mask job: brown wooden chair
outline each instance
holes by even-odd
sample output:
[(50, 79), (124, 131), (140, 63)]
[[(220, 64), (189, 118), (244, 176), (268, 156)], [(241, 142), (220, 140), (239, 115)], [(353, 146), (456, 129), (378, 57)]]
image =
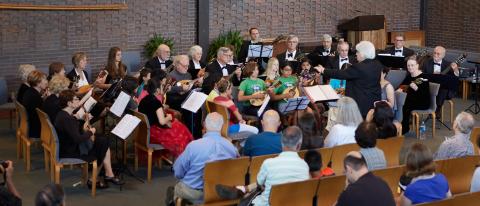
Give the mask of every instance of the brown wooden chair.
[(271, 189), (269, 202), (271, 206), (282, 206), (286, 205), (307, 206), (311, 206), (314, 198), (316, 194), (315, 192), (320, 180), (316, 179), (307, 180), (298, 182), (294, 182), (276, 185), (273, 185)]
[(400, 151), (403, 145), (405, 137), (404, 139), (403, 135), (398, 137), (394, 137), (386, 139), (378, 139), (377, 142), (377, 147), (382, 150), (383, 150), (387, 163), (387, 167), (395, 166), (399, 166)]
[(470, 139), (472, 143), (474, 146), (474, 154), (477, 155), (479, 154), (479, 149), (480, 149), (477, 144), (477, 140), (480, 134), (480, 127), (474, 127), (472, 131), (471, 130), (471, 134)]
[(41, 124), (41, 133), (40, 137), (42, 146), (44, 151), (44, 159), (45, 171), (49, 171), (50, 170), (51, 156), (51, 142), (52, 138), (51, 133), (49, 130), (48, 120), (49, 121), (51, 122), (47, 114), (38, 108), (36, 108), (37, 113)]
[(317, 189), (317, 206), (332, 206), (337, 200), (342, 191), (345, 189), (346, 176), (344, 175), (336, 175), (338, 176), (328, 177), (320, 179), (319, 185)]
[[(331, 159), (332, 153), (334, 148), (320, 148), (315, 150), (320, 153), (322, 158), (322, 169), (324, 169), (326, 168), (328, 163)], [(303, 151), (299, 151), (299, 156), (303, 159), (307, 150), (301, 150)]]
[(480, 160), (480, 156), (468, 156), (466, 157), (434, 161), (437, 165), (436, 171), (442, 174), (447, 178), (451, 192), (454, 194), (469, 192), (470, 188), (471, 179), (473, 175), (475, 169)]
[(222, 136), (228, 138), (228, 130), (229, 126), (230, 116), (228, 109), (228, 108), (214, 102), (208, 101), (206, 101), (207, 106), (209, 113), (216, 112), (222, 115), (224, 122), (222, 127), (221, 134)]
[[(332, 155), (331, 158), (332, 164), (332, 168), (334, 171), (336, 175), (338, 175), (343, 174), (344, 168), (343, 161), (347, 153), (351, 151), (359, 151), (360, 147), (355, 143), (351, 144), (349, 144), (341, 145), (333, 147)], [(323, 163), (328, 165), (328, 162)]]
[[(453, 100), (449, 99), (451, 100), (445, 100), (444, 103), (448, 103), (449, 104), (450, 118), (450, 122), (452, 125), (453, 127), (454, 117), (454, 104)], [(444, 119), (444, 110), (445, 104), (443, 104), (441, 108), (441, 121), (444, 122), (445, 122)]]
[(468, 192), (469, 193), (458, 194), (460, 195), (455, 195), (450, 198), (444, 200), (427, 203), (419, 204), (416, 205), (419, 206), (478, 206), (479, 204), (480, 196), (480, 192), (476, 192), (472, 193)]
[[(82, 181), (83, 185), (87, 185), (88, 175), (88, 171), (89, 163), (81, 159), (73, 158), (59, 158), (59, 138), (51, 122), (47, 119), (46, 121), (48, 126), (48, 136), (52, 137), (51, 142), (51, 146), (50, 151), (53, 151), (51, 157), (52, 173), (52, 178), (55, 184), (60, 184), (60, 175), (61, 169), (65, 166), (76, 165), (80, 165), (82, 168)], [(97, 160), (91, 162), (92, 166), (92, 183), (91, 196), (94, 197), (96, 196), (96, 191), (97, 169)]]
[(249, 167), (250, 184), (251, 183), (256, 183), (257, 181), (257, 174), (259, 173), (261, 165), (263, 164), (263, 161), (269, 158), (273, 158), (279, 155), (277, 154), (272, 154), (270, 155), (265, 155), (252, 157), (251, 160)]
[(373, 170), (372, 173), (376, 176), (382, 178), (389, 186), (394, 197), (396, 197), (400, 195), (400, 191), (398, 189), (398, 184), (401, 176), (405, 171), (405, 167), (403, 164), (402, 166), (398, 166), (386, 168), (385, 169)]
[(30, 148), (33, 143), (36, 142), (41, 141), (38, 139), (29, 137), (28, 118), (27, 112), (24, 106), (19, 103), (16, 100), (15, 105), (20, 117), (19, 128), (17, 135), (17, 153), (20, 147), (20, 151), (23, 151), (23, 155), (26, 167), (26, 172), (29, 172), (31, 168), (31, 153)]
[[(155, 151), (166, 150), (163, 146), (159, 144), (150, 144), (150, 125), (147, 118), (145, 114), (136, 111), (132, 111), (134, 116), (140, 119), (140, 123), (136, 128), (133, 134), (134, 134), (135, 162), (134, 170), (137, 171), (138, 169), (138, 154), (139, 150), (147, 152), (147, 182), (151, 182), (153, 152)], [(172, 164), (172, 161), (162, 155), (161, 158)], [(162, 161), (159, 161), (160, 165)]]
[(219, 197), (216, 192), (215, 187), (218, 184), (233, 186), (245, 184), (245, 176), (247, 173), (250, 162), (249, 157), (241, 157), (241, 158), (225, 160), (210, 162), (205, 165), (204, 172), (204, 205), (233, 205), (238, 203), (240, 199), (234, 200), (224, 200)]

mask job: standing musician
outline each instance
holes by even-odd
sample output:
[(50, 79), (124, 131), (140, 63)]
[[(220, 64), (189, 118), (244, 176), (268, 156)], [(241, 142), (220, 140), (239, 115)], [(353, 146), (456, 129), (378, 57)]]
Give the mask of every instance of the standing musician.
[(205, 62), (201, 61), (202, 55), (202, 47), (199, 46), (199, 45), (195, 45), (191, 47), (189, 51), (190, 60), (188, 68), (188, 72), (191, 74), (192, 78), (197, 78), (203, 76), (205, 72), (205, 68), (206, 66)]
[(380, 77), (383, 67), (379, 62), (374, 60), (375, 56), (375, 47), (370, 41), (361, 41), (356, 47), (357, 52), (356, 56), (358, 63), (354, 64), (347, 69), (341, 70), (326, 69), (320, 65), (314, 68), (318, 71), (328, 77), (339, 79), (346, 79), (346, 88), (345, 95), (353, 98), (357, 103), (364, 119), (370, 109), (374, 108), (374, 102), (381, 99)]
[(280, 77), (276, 80), (273, 86), (274, 88), (273, 90), (269, 89), (269, 93), (272, 99), (272, 101), (276, 101), (278, 103), (277, 107), (279, 112), (280, 113), (284, 111), (286, 106), (287, 106), (287, 99), (289, 99), (299, 95), (297, 86), (298, 82), (298, 78), (294, 75), (292, 75), (293, 70), (290, 64), (285, 64), (287, 65), (283, 65), (281, 72), (282, 73)]
[(243, 103), (243, 114), (257, 116), (257, 112), (263, 102), (265, 95), (266, 85), (263, 80), (258, 78), (259, 71), (258, 66), (255, 62), (249, 62), (246, 66), (243, 72), (247, 79), (241, 82), (239, 88), (238, 101)]
[(248, 62), (248, 54), (249, 46), (252, 45), (263, 45), (260, 38), (259, 37), (259, 32), (258, 28), (253, 27), (249, 29), (249, 34), (250, 40), (244, 40), (241, 47), (238, 57), (238, 60), (241, 62)]
[[(279, 61), (280, 66), (281, 65), (285, 65), (287, 62), (291, 61), (295, 61), (300, 57), (303, 55), (297, 48), (299, 42), (299, 38), (297, 36), (293, 35), (288, 35), (287, 40), (287, 51), (276, 56)], [(297, 68), (291, 68), (294, 69), (294, 73), (298, 73)]]
[(160, 44), (157, 48), (156, 53), (155, 51), (155, 56), (147, 62), (146, 61), (145, 67), (152, 69), (152, 70), (156, 75), (156, 70), (161, 70), (165, 71), (167, 67), (169, 67), (172, 63), (173, 62), (169, 59), (170, 57), (170, 48), (165, 44)]
[(220, 47), (217, 52), (217, 58), (211, 63), (206, 67), (205, 72), (209, 74), (205, 79), (202, 85), (202, 92), (206, 94), (210, 93), (214, 87), (215, 83), (219, 81), (223, 77), (228, 78), (233, 72), (238, 78), (241, 74), (241, 69), (234, 65), (227, 65), (232, 60), (233, 56), (233, 51), (226, 47)]
[(330, 56), (335, 56), (336, 50), (336, 48), (332, 48), (332, 37), (328, 34), (324, 34), (322, 37), (322, 45), (318, 47), (316, 47), (314, 51), (308, 55), (308, 57), (312, 62), (313, 66), (321, 65), (325, 67), (327, 67), (328, 61)]
[[(438, 118), (440, 118), (441, 113), (440, 111), (445, 99), (451, 99), (454, 95), (456, 91), (455, 89), (458, 88), (459, 81), (458, 79), (459, 73), (458, 64), (450, 62), (444, 59), (446, 53), (446, 49), (441, 46), (436, 46), (433, 51), (432, 58), (424, 62), (423, 66), (423, 70), (427, 75), (431, 82), (432, 81), (440, 84), (440, 89), (436, 99), (437, 106), (436, 113)], [(452, 80), (451, 81), (442, 79), (435, 81), (436, 77), (431, 75), (436, 74), (440, 75), (450, 68), (452, 69), (445, 74), (451, 77), (447, 78)]]
[(397, 34), (395, 37), (394, 42), (394, 46), (389, 48), (385, 49), (385, 52), (394, 56), (399, 56), (408, 57), (415, 54), (416, 53), (412, 50), (404, 46), (405, 40), (405, 38), (403, 34)]

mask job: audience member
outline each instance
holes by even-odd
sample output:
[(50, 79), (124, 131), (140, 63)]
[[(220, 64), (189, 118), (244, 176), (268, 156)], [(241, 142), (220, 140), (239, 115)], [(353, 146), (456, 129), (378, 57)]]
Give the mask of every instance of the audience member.
[(335, 119), (335, 123), (331, 129), (325, 140), (324, 147), (332, 147), (345, 144), (355, 143), (355, 139), (354, 134), (357, 127), (363, 120), (356, 102), (352, 98), (348, 97), (341, 97), (337, 102), (337, 113)]
[(263, 132), (255, 135), (250, 136), (246, 141), (243, 150), (243, 154), (247, 156), (257, 156), (271, 154), (276, 154), (282, 152), (281, 139), (281, 135), (277, 131), (281, 123), (279, 114), (274, 110), (269, 110), (264, 113), (261, 123), (263, 128)]
[(13, 173), (14, 171), (13, 162), (8, 160), (9, 161), (5, 161), (0, 164), (0, 173), (4, 178), (4, 182), (0, 184), (0, 205), (11, 206), (21, 206), (22, 204), (22, 198), (20, 194), (17, 190), (13, 181)]
[(455, 134), (454, 136), (445, 140), (440, 146), (435, 155), (435, 160), (444, 159), (457, 158), (467, 156), (474, 155), (474, 147), (470, 139), (471, 132), (475, 124), (475, 120), (471, 114), (466, 112), (460, 112), (457, 116), (453, 124), (453, 127)]
[(357, 128), (355, 132), (355, 139), (357, 143), (360, 147), (360, 152), (365, 160), (369, 171), (386, 168), (386, 161), (384, 153), (382, 150), (376, 147), (376, 142), (378, 134), (375, 124), (365, 121), (360, 124)]
[(66, 205), (65, 202), (65, 193), (61, 185), (57, 184), (48, 184), (39, 191), (36, 196), (35, 201), (35, 206), (62, 206)]

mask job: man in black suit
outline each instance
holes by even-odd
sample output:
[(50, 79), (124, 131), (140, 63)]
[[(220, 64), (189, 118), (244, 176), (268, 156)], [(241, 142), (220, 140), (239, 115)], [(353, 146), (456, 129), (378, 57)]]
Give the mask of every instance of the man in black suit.
[[(432, 58), (424, 62), (423, 66), (423, 70), (426, 74), (430, 75), (430, 81), (440, 84), (440, 89), (436, 99), (437, 107), (436, 111), (437, 115), (437, 118), (440, 118), (441, 113), (440, 111), (442, 106), (445, 99), (449, 99), (453, 98), (455, 94), (459, 84), (458, 75), (459, 77), (459, 72), (458, 65), (443, 59), (446, 53), (446, 49), (441, 46), (436, 46), (433, 51)], [(447, 72), (444, 70), (450, 69), (445, 75), (447, 76), (442, 75), (442, 72)]]
[(241, 62), (247, 62), (248, 52), (250, 44), (251, 45), (262, 45), (262, 43), (260, 40), (259, 36), (259, 32), (257, 28), (253, 27), (249, 29), (249, 32), (250, 40), (244, 40), (242, 45), (238, 56), (238, 60)]
[(152, 74), (156, 74), (155, 70), (161, 70), (165, 71), (167, 67), (169, 67), (172, 63), (173, 62), (169, 59), (170, 57), (170, 49), (166, 44), (162, 44), (158, 46), (154, 57), (147, 62), (146, 61), (145, 67), (152, 69)]
[(276, 57), (278, 60), (281, 68), (284, 64), (285, 66), (287, 62), (297, 62), (296, 64), (294, 63), (293, 65), (295, 73), (298, 73), (299, 69), (299, 63), (298, 59), (304, 55), (298, 50), (297, 51), (297, 46), (299, 42), (299, 38), (297, 36), (293, 35), (289, 35), (287, 38), (287, 51), (277, 55)]
[(335, 56), (336, 48), (332, 48), (332, 38), (329, 34), (324, 34), (322, 38), (322, 46), (316, 47), (312, 53), (311, 53), (307, 56), (312, 62), (313, 66), (321, 65), (324, 67), (326, 67), (329, 61), (329, 57), (331, 56)]
[(375, 56), (375, 47), (370, 41), (362, 41), (356, 45), (357, 54), (356, 56), (358, 63), (354, 64), (348, 68), (343, 70), (325, 69), (323, 66), (319, 65), (315, 68), (318, 72), (330, 78), (345, 79), (346, 83), (345, 95), (354, 99), (358, 105), (364, 119), (370, 109), (374, 108), (374, 102), (381, 100), (381, 96), (380, 77), (383, 65), (377, 61), (374, 60)]
[(406, 47), (404, 47), (405, 40), (403, 35), (401, 34), (399, 34), (395, 36), (394, 42), (394, 46), (389, 48), (385, 49), (385, 53), (391, 54), (393, 56), (399, 56), (408, 57), (412, 55), (414, 55), (414, 51)]
[[(349, 55), (349, 44), (346, 42), (344, 42), (343, 41), (338, 43), (337, 48), (338, 55), (333, 56), (329, 56), (327, 65), (325, 67), (329, 69), (338, 70), (344, 69), (348, 66), (344, 64), (352, 64), (357, 63), (355, 56), (351, 55)], [(327, 82), (328, 78), (325, 76), (323, 76), (323, 82)]]
[(208, 75), (204, 80), (202, 86), (202, 92), (208, 95), (214, 87), (215, 83), (223, 77), (229, 77), (233, 72), (238, 78), (241, 74), (241, 69), (234, 65), (227, 64), (232, 61), (233, 55), (233, 51), (226, 47), (220, 47), (217, 52), (217, 58), (211, 63), (206, 67), (205, 71)]

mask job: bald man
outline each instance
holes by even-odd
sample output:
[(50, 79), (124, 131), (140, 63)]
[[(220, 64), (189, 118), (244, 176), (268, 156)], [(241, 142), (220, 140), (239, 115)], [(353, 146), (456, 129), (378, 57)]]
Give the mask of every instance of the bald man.
[(246, 156), (257, 156), (271, 154), (276, 154), (282, 152), (281, 139), (281, 135), (277, 132), (280, 125), (281, 124), (280, 117), (277, 111), (273, 110), (269, 110), (265, 112), (261, 121), (263, 132), (255, 135), (250, 136), (246, 141), (243, 150), (243, 154)]
[(156, 53), (155, 51), (155, 56), (147, 62), (146, 63), (144, 67), (149, 68), (153, 71), (152, 74), (159, 73), (155, 70), (160, 70), (165, 71), (167, 67), (169, 67), (172, 63), (173, 62), (169, 59), (170, 57), (170, 48), (165, 44), (160, 44), (157, 48)]
[[(437, 104), (436, 115), (437, 118), (441, 118), (441, 113), (440, 111), (445, 99), (450, 99), (454, 97), (459, 85), (458, 75), (459, 75), (458, 65), (444, 59), (446, 53), (446, 49), (441, 46), (436, 46), (433, 51), (432, 58), (424, 62), (422, 69), (427, 76), (431, 82), (440, 83), (440, 89), (437, 96), (436, 101)], [(444, 75), (432, 75), (435, 74), (440, 74), (446, 70), (447, 70), (450, 65), (451, 69)]]
[(340, 194), (336, 206), (348, 206), (352, 205), (361, 206), (395, 206), (395, 202), (389, 186), (385, 181), (369, 172), (365, 160), (359, 151), (350, 151), (344, 159), (344, 167), (347, 180), (347, 188)]

